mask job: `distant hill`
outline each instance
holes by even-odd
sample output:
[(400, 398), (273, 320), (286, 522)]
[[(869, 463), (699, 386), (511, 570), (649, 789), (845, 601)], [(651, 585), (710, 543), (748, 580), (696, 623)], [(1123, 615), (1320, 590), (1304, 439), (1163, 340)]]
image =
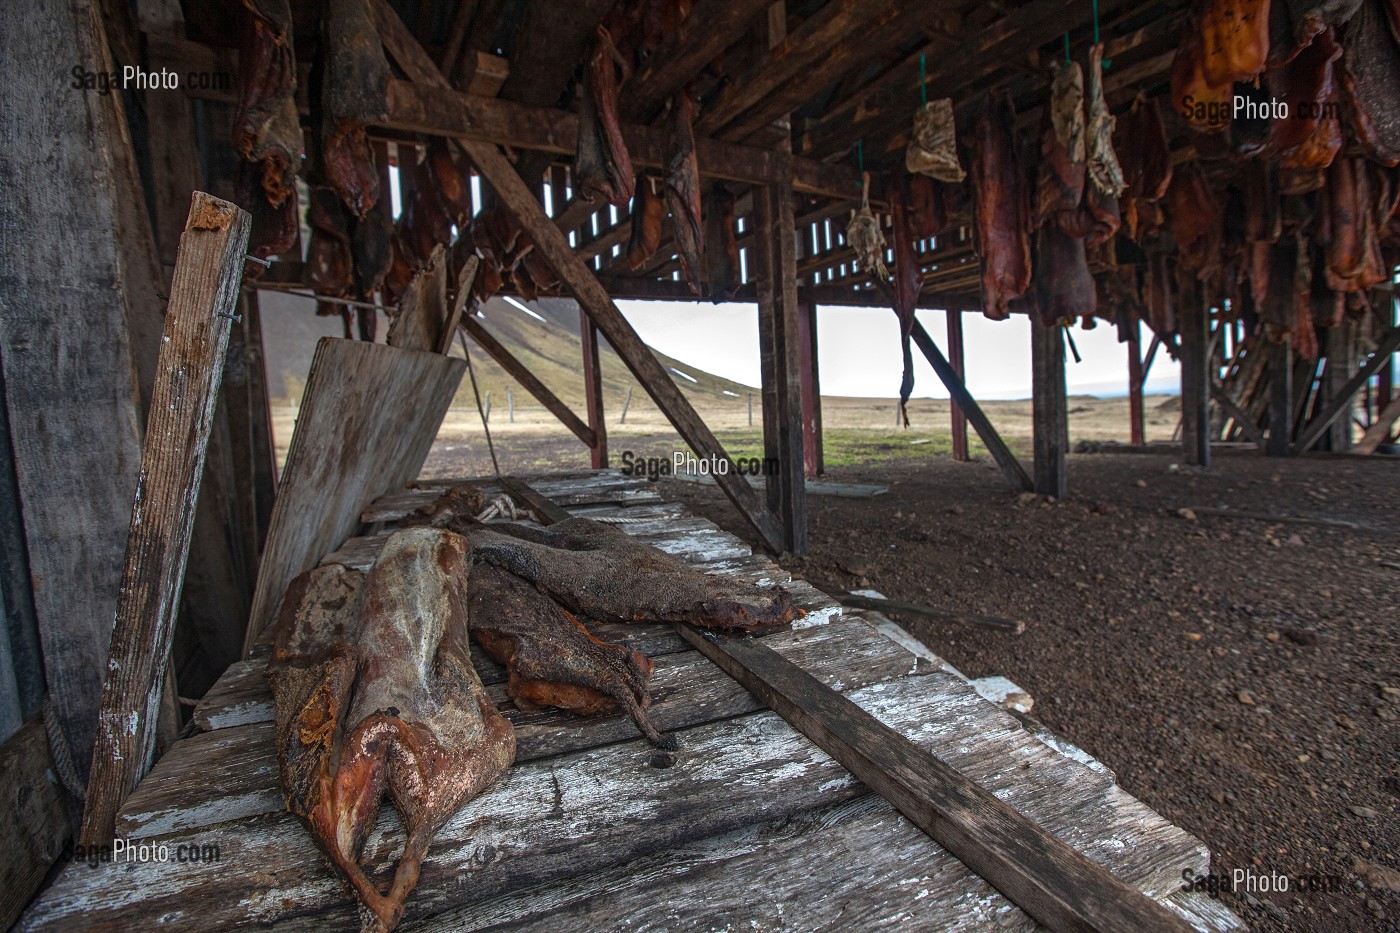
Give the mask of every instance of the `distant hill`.
[[(487, 329), (538, 378), (583, 418), (585, 407), (582, 378), (579, 305), (571, 299), (548, 298), (525, 304), (534, 315), (499, 297), (486, 302), (477, 314)], [(323, 336), (343, 336), (339, 317), (316, 317), (312, 300), (302, 297), (266, 291), (259, 294), (271, 398), (275, 404), (300, 399), (317, 341)], [(657, 354), (660, 363), (670, 371), (676, 385), (697, 403), (744, 397), (756, 389), (691, 368), (665, 355)], [(650, 400), (605, 339), (600, 348), (605, 406), (610, 410), (621, 404), (630, 387), (633, 391), (631, 405), (636, 409), (652, 407)], [(538, 404), (500, 367), (469, 340), (472, 364), (481, 392), (492, 392), (493, 406), (504, 405), (507, 390), (513, 390), (517, 405), (534, 407)], [(469, 380), (464, 378), (453, 406), (473, 407)], [(380, 339), (387, 333), (387, 320), (381, 320)], [(453, 348), (452, 355), (461, 356), (460, 343)]]

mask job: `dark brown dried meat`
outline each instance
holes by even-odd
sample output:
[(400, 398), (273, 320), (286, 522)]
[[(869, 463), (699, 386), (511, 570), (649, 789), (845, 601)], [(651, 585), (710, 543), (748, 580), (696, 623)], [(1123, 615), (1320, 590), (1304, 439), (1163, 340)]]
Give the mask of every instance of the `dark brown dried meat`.
[(261, 164), (263, 190), (271, 207), (279, 207), (295, 191), (295, 177), (304, 153), (304, 144), (295, 99), (297, 82), (292, 16), (288, 0), (244, 0), (241, 21), (240, 65), (238, 75), (239, 95), (230, 136), (234, 147), (245, 159)]
[(1350, 106), (1351, 125), (1357, 139), (1372, 158), (1384, 165), (1392, 167), (1400, 163), (1400, 45), (1393, 30), (1387, 0), (1363, 0), (1361, 6), (1342, 31), (1341, 85)]
[(364, 217), (379, 198), (379, 173), (365, 133), (366, 125), (387, 119), (390, 72), (369, 0), (327, 0), (324, 18), (324, 76), (321, 120), (322, 166), (326, 179), (356, 217)]
[(721, 183), (715, 183), (710, 190), (707, 213), (705, 219), (704, 250), (704, 268), (706, 293), (712, 302), (718, 303), (732, 299), (740, 286), (740, 273), (739, 256), (735, 231), (735, 195)]
[(672, 153), (668, 162), (665, 189), (666, 202), (670, 212), (683, 277), (694, 294), (700, 295), (699, 288), (703, 247), (703, 231), (701, 215), (701, 187), (693, 131), (694, 106), (688, 94), (682, 91), (673, 99)]
[(1097, 290), (1088, 266), (1084, 239), (1066, 234), (1057, 223), (1047, 223), (1041, 227), (1037, 235), (1034, 286), (1036, 305), (1041, 320), (1047, 327), (1082, 315), (1091, 316), (1097, 311)]
[(1038, 226), (1060, 211), (1076, 211), (1082, 201), (1086, 178), (1087, 157), (1083, 73), (1078, 63), (1056, 66), (1050, 101), (1046, 109), (1040, 145), (1040, 158), (1037, 175), (1033, 224)]
[(629, 269), (639, 271), (650, 259), (660, 245), (663, 222), (667, 212), (665, 200), (659, 189), (662, 183), (656, 176), (642, 175), (637, 178), (631, 214), (631, 232), (626, 256)]
[(993, 319), (1009, 318), (1011, 300), (1025, 293), (1031, 282), (1030, 225), (1030, 195), (1011, 135), (1012, 117), (1008, 103), (997, 103), (983, 108), (975, 130), (971, 175), (975, 200), (977, 241), (981, 267), (981, 291), (984, 315)]
[(1201, 169), (1194, 162), (1179, 166), (1168, 192), (1171, 224), (1182, 267), (1202, 280), (1209, 278), (1219, 267), (1222, 230), (1222, 209), (1219, 198), (1212, 191)]
[(472, 215), (471, 172), (465, 161), (446, 140), (436, 136), (429, 144), (426, 159), (431, 179), (438, 193), (445, 212), (456, 226), (463, 228)]
[(351, 244), (351, 219), (335, 191), (329, 188), (319, 187), (311, 189), (307, 218), (311, 231), (303, 272), (303, 282), (320, 294), (341, 297), (348, 295), (353, 287), (354, 261)]
[(633, 195), (633, 170), (631, 158), (621, 131), (618, 96), (621, 84), (630, 75), (631, 65), (618, 50), (613, 36), (605, 26), (599, 25), (594, 52), (585, 71), (580, 101), (577, 146), (574, 168), (575, 185), (582, 197), (590, 200), (596, 195), (617, 206), (625, 205)]
[(947, 224), (948, 213), (944, 188), (943, 184), (926, 175), (914, 174), (907, 179), (909, 191), (909, 203), (914, 232), (919, 239), (929, 239), (941, 233)]
[[(1317, 35), (1308, 46), (1282, 69), (1282, 100), (1288, 106), (1289, 118), (1273, 120), (1267, 147), (1283, 169), (1308, 171), (1327, 168), (1340, 150), (1343, 142), (1340, 114), (1340, 98), (1335, 77), (1335, 62), (1342, 56), (1342, 48), (1336, 43), (1335, 31), (1329, 28)], [(1303, 193), (1295, 183), (1289, 193)]]

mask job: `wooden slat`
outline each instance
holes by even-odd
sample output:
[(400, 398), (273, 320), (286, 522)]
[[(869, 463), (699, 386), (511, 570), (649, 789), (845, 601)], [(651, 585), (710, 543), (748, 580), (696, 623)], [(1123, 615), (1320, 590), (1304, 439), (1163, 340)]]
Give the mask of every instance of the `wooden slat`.
[(607, 468), (608, 464), (608, 450), (603, 393), (602, 368), (600, 358), (598, 328), (585, 311), (580, 308), (581, 365), (588, 422), (594, 441), (590, 446), (590, 464), (595, 469)]
[(677, 628), (688, 641), (829, 754), (1024, 911), (1054, 930), (1144, 930), (1189, 931), (1191, 927), (1159, 904), (1111, 874), (1058, 837), (849, 700), (757, 641), (727, 638), (682, 625)]
[(386, 340), (389, 345), (407, 350), (436, 352), (445, 341), (449, 345), (455, 335), (445, 328), (451, 312), (447, 302), (447, 276), (448, 258), (444, 248), (439, 246), (434, 249), (427, 265), (414, 275), (399, 303), (399, 309), (389, 329)]
[[(284, 803), (279, 785), (270, 694), (265, 694), (259, 707), (247, 713), (248, 724), (198, 734), (180, 743), (161, 760), (124, 809), (117, 827), (123, 836), (144, 837), (281, 811)], [(925, 672), (931, 668), (861, 620), (854, 617), (766, 637), (762, 640), (825, 683), (851, 690)], [(688, 650), (656, 656), (649, 717), (660, 730), (674, 731), (753, 712), (763, 705), (697, 652)], [(623, 714), (581, 717), (550, 709), (522, 712), (507, 699), (504, 683), (498, 681), (486, 689), (516, 729), (518, 763), (592, 748), (636, 737), (636, 726)]]
[(172, 282), (130, 527), (84, 811), (82, 839), (86, 846), (110, 842), (117, 809), (148, 769), (155, 750), (156, 727), (208, 443), (251, 225), (251, 217), (235, 205), (199, 191), (192, 198)]
[(450, 308), (435, 349), (439, 354), (448, 354), (463, 317), (463, 313), (471, 295), (471, 290), (480, 265), (480, 257), (474, 253), (466, 260), (455, 284)]
[(1400, 419), (1400, 395), (1390, 401), (1377, 415), (1374, 421), (1354, 447), (1353, 452), (1360, 454), (1371, 454), (1391, 436), (1396, 421)]
[(741, 38), (755, 18), (770, 5), (771, 0), (699, 0), (677, 31), (635, 75), (623, 89), (622, 112), (631, 120), (650, 122), (664, 102), (696, 76), (703, 68)]
[(916, 318), (911, 337), (949, 391), (951, 397), (977, 432), (979, 437), (1013, 487), (1020, 491), (1027, 491), (1033, 488), (1031, 479), (995, 429), (962, 380)]
[(1034, 314), (1031, 321), (1033, 390), (1034, 492), (1062, 499), (1067, 491), (1066, 457), (1068, 440), (1064, 328), (1058, 324), (1047, 326)]
[(0, 831), (8, 842), (0, 851), (0, 928), (10, 929), (30, 899), (39, 888), (71, 837), (70, 808), (68, 798), (56, 775), (42, 718), (36, 717), (23, 725), (0, 746)]
[(1337, 390), (1327, 407), (1304, 429), (1293, 449), (1294, 453), (1308, 450), (1350, 403), (1351, 399), (1370, 378), (1384, 365), (1390, 363), (1391, 355), (1400, 349), (1400, 327), (1393, 327), (1381, 336), (1373, 356)]
[(315, 565), (325, 553), (357, 528), (361, 509), (386, 492), (400, 488), (419, 471), (466, 367), (465, 361), (433, 353), (324, 337), (316, 349), (286, 463), (260, 568), (245, 648), (252, 645), (274, 613), (291, 578)]
[(1181, 289), (1177, 312), (1178, 333), (1181, 343), (1181, 388), (1183, 454), (1187, 464), (1208, 467), (1210, 462), (1210, 385), (1209, 368), (1210, 314), (1199, 287)]
[(460, 319), (461, 328), (499, 365), (587, 446), (593, 447), (595, 437), (594, 432), (575, 415), (572, 410), (538, 379), (533, 373), (487, 330), (475, 316), (468, 315)]

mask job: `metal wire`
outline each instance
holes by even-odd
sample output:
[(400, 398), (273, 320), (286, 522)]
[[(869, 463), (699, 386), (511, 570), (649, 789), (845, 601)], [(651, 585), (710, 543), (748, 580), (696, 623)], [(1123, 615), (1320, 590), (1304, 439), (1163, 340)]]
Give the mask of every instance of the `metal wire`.
[(469, 349), (464, 332), (459, 330), (457, 335), (461, 344), (466, 361), (477, 409), (481, 419), (496, 478), (500, 479), (501, 475), (490, 432), (489, 427), (481, 399), (471, 360)]

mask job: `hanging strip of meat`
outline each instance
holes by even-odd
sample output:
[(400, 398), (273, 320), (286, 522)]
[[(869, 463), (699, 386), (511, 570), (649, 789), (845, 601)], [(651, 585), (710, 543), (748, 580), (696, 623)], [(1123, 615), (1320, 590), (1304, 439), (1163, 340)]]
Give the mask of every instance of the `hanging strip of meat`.
[[(261, 259), (268, 259), (282, 255), (295, 244), (299, 228), (298, 200), (295, 190), (277, 206), (272, 205), (261, 183), (262, 173), (252, 162), (242, 162), (239, 166), (236, 188), (236, 201), (249, 212), (252, 220), (248, 249), (249, 254)], [(263, 273), (264, 267), (259, 264), (246, 264), (245, 277), (255, 279)]]
[(1400, 47), (1392, 22), (1393, 4), (1388, 0), (1363, 0), (1361, 6), (1344, 28), (1341, 41), (1343, 49), (1340, 72), (1342, 87), (1350, 106), (1351, 125), (1356, 137), (1369, 156), (1390, 168), (1400, 163)]
[(1043, 323), (1050, 326), (1081, 316), (1091, 316), (1097, 311), (1097, 290), (1088, 266), (1084, 240), (1065, 233), (1059, 225), (1052, 222), (1042, 226), (1037, 233), (1034, 285), (1034, 293), (1038, 312)]
[(1272, 244), (1278, 240), (1282, 231), (1282, 218), (1279, 195), (1271, 165), (1260, 160), (1250, 160), (1242, 166), (1243, 195), (1245, 215), (1245, 252), (1241, 268), (1241, 278), (1249, 280), (1253, 304), (1259, 308), (1266, 300), (1270, 284)]
[(614, 42), (614, 37), (605, 25), (599, 25), (593, 54), (585, 70), (579, 110), (579, 126), (574, 170), (575, 186), (582, 196), (591, 200), (597, 195), (617, 206), (625, 205), (633, 195), (633, 165), (621, 131), (618, 97), (621, 83), (630, 77), (631, 67)]
[(757, 586), (691, 569), (675, 558), (629, 536), (615, 527), (576, 517), (550, 526), (547, 530), (509, 523), (485, 525), (455, 522), (448, 524), (471, 540), (475, 560), (485, 560), (528, 580), (577, 616), (611, 622), (686, 622), (706, 628), (740, 631), (783, 625), (802, 615), (784, 588)]
[(851, 210), (851, 217), (845, 232), (846, 240), (856, 254), (856, 262), (860, 269), (880, 281), (889, 281), (890, 273), (885, 263), (884, 256), (888, 244), (882, 230), (869, 205), (869, 173), (862, 173), (862, 196), (860, 208)]
[(470, 168), (462, 157), (442, 137), (436, 137), (429, 143), (426, 160), (433, 185), (437, 190), (443, 207), (449, 218), (459, 229), (464, 227), (472, 215), (471, 175)]
[(700, 295), (701, 258), (704, 246), (701, 212), (701, 187), (693, 131), (694, 105), (688, 94), (681, 90), (673, 100), (672, 154), (668, 162), (665, 190), (666, 200), (670, 213), (683, 276), (693, 294)]
[(426, 263), (438, 246), (445, 246), (451, 241), (453, 220), (442, 202), (430, 163), (425, 159), (413, 165), (413, 191), (409, 198), (409, 203), (402, 220), (406, 242), (412, 249), (420, 264)]
[(360, 298), (368, 298), (382, 283), (393, 262), (393, 256), (391, 242), (395, 228), (382, 211), (373, 211), (355, 222), (350, 244), (354, 267), (354, 291)]
[(900, 414), (904, 426), (908, 428), (907, 402), (912, 393), (914, 382), (911, 336), (915, 318), (916, 304), (923, 282), (914, 242), (917, 238), (913, 226), (905, 176), (900, 175), (885, 187), (890, 202), (895, 263), (893, 286), (894, 308), (900, 327), (903, 367), (900, 389)]
[(651, 701), (648, 686), (655, 664), (641, 652), (622, 645), (605, 643), (592, 636), (577, 619), (524, 579), (488, 563), (477, 563), (471, 570), (470, 616), (472, 637), (492, 659), (508, 669), (508, 694), (519, 708), (557, 707), (579, 715), (594, 715), (622, 708), (651, 743), (674, 749), (675, 739), (661, 734), (648, 719), (646, 711)]
[(1082, 70), (1077, 62), (1063, 65), (1057, 63), (1040, 146), (1041, 159), (1038, 167), (1033, 223), (1038, 226), (1058, 212), (1077, 210), (1082, 199), (1085, 182), (1087, 157), (1083, 78)]
[(297, 82), (292, 17), (288, 0), (244, 0), (243, 7), (238, 101), (235, 107), (231, 138), (234, 147), (245, 159), (259, 163), (262, 169), (261, 183), (268, 202), (278, 208), (295, 191), (295, 177), (304, 154), (304, 145), (295, 99)]
[(1147, 270), (1146, 292), (1149, 325), (1159, 337), (1176, 332), (1176, 326), (1172, 290), (1173, 276), (1170, 267), (1167, 254), (1159, 252), (1150, 254)]
[(325, 13), (323, 98), (321, 119), (322, 167), (327, 180), (355, 216), (363, 218), (379, 198), (378, 170), (365, 133), (366, 125), (385, 120), (388, 115), (388, 91), (390, 72), (368, 0), (327, 0)]
[(1312, 42), (1315, 37), (1330, 27), (1339, 27), (1350, 20), (1363, 0), (1281, 0), (1270, 5), (1270, 50), (1266, 68), (1272, 69), (1289, 61)]
[(1281, 70), (1282, 98), (1288, 108), (1289, 118), (1273, 120), (1267, 147), (1269, 152), (1276, 154), (1279, 167), (1284, 171), (1284, 194), (1299, 194), (1322, 187), (1325, 169), (1332, 163), (1343, 144), (1340, 98), (1335, 75), (1335, 64), (1343, 53), (1335, 38), (1335, 30), (1327, 28)]
[[(509, 722), (496, 710), (472, 666), (469, 645), (469, 546), (460, 536), (440, 529), (419, 527), (400, 530), (389, 538), (365, 583), (364, 609), (359, 630), (353, 702), (345, 717), (331, 803), (332, 824), (311, 828), (338, 868), (343, 871), (379, 930), (391, 930), (399, 921), (435, 832), (453, 813), (492, 784), (515, 759), (515, 733)], [(388, 893), (380, 893), (357, 863), (385, 793), (396, 807), (407, 838)]]
[(1381, 253), (1379, 225), (1377, 221), (1378, 206), (1365, 157), (1345, 156), (1335, 160), (1329, 171), (1325, 193), (1330, 225), (1330, 240), (1326, 248), (1326, 280), (1329, 288), (1342, 293), (1363, 292), (1387, 279), (1387, 268)]
[(307, 218), (311, 231), (303, 272), (303, 282), (319, 294), (341, 297), (348, 295), (353, 285), (354, 261), (351, 244), (351, 220), (336, 192), (326, 187), (312, 188)]
[(1300, 231), (1296, 236), (1295, 269), (1292, 279), (1294, 319), (1293, 326), (1294, 350), (1303, 358), (1312, 361), (1316, 360), (1320, 350), (1317, 339), (1315, 322), (1312, 315), (1312, 262), (1306, 237)]
[(922, 175), (948, 183), (960, 183), (966, 177), (958, 158), (953, 104), (950, 97), (924, 103), (915, 113), (912, 138), (906, 150), (905, 162), (908, 173)]
[(914, 174), (907, 179), (909, 191), (909, 203), (915, 235), (920, 239), (928, 239), (940, 234), (947, 224), (947, 207), (943, 184), (926, 175)]
[(1113, 146), (1113, 134), (1115, 123), (1103, 95), (1102, 76), (1103, 44), (1092, 45), (1090, 52), (1089, 87), (1086, 104), (1088, 177), (1099, 191), (1116, 201), (1125, 188), (1123, 172)]
[(704, 268), (706, 292), (711, 301), (717, 304), (732, 299), (740, 286), (740, 264), (735, 229), (735, 195), (721, 183), (715, 183), (710, 190), (705, 221), (704, 248)]
[(1270, 0), (1207, 0), (1200, 21), (1203, 51), (1202, 73), (1209, 85), (1228, 87), (1235, 82), (1250, 81), (1263, 70), (1269, 51)]
[(1190, 162), (1178, 168), (1168, 193), (1171, 224), (1178, 250), (1182, 267), (1202, 280), (1209, 278), (1220, 266), (1221, 227), (1223, 218), (1220, 198), (1212, 192), (1206, 178), (1196, 163)]
[(1010, 131), (1014, 122), (1009, 103), (997, 103), (984, 107), (976, 125), (971, 173), (976, 207), (976, 228), (981, 269), (981, 290), (984, 314), (991, 319), (1006, 319), (1010, 313), (1009, 301), (1027, 292), (1031, 279), (1030, 227), (1030, 196)]
[(642, 175), (637, 178), (631, 216), (631, 232), (626, 256), (629, 269), (639, 271), (650, 259), (660, 245), (663, 222), (667, 212), (664, 198), (658, 189), (662, 182), (656, 176)]
[(1228, 126), (1232, 112), (1232, 85), (1228, 82), (1220, 84), (1210, 82), (1205, 75), (1205, 56), (1204, 41), (1198, 16), (1185, 24), (1171, 70), (1171, 99), (1173, 107), (1189, 125), (1198, 130), (1213, 132)]
[(1172, 177), (1172, 165), (1168, 139), (1157, 100), (1139, 94), (1128, 111), (1117, 119), (1113, 137), (1115, 150), (1121, 157), (1126, 188), (1120, 199), (1120, 209), (1128, 237), (1139, 242), (1156, 235), (1164, 220), (1164, 215), (1156, 203), (1164, 197)]

